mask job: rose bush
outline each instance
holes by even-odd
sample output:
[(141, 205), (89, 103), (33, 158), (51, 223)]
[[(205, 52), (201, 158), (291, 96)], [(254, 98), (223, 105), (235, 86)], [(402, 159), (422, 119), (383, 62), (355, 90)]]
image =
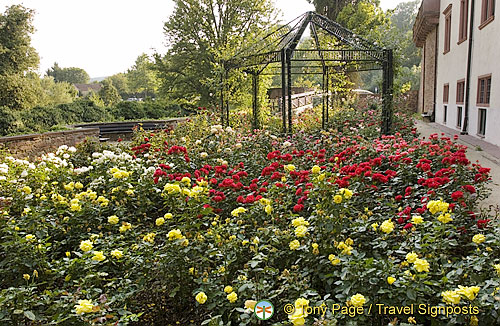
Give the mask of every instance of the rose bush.
[[(250, 308), (260, 299), (269, 299), (276, 309), (272, 325), (337, 325), (385, 325), (396, 317), (409, 323), (462, 324), (495, 324), (499, 322), (500, 229), (493, 213), (477, 210), (477, 203), (488, 195), (489, 170), (467, 160), (465, 147), (443, 136), (419, 139), (407, 115), (396, 115), (397, 134), (380, 138), (377, 110), (336, 110), (329, 131), (301, 128), (291, 136), (278, 136), (269, 131), (224, 128), (207, 112), (169, 131), (151, 133), (139, 130), (131, 147), (119, 146), (105, 149), (89, 143), (77, 149), (64, 146), (34, 162), (15, 159), (4, 152), (0, 161), (1, 257), (0, 322), (4, 325), (165, 325), (178, 323), (184, 325), (253, 325), (258, 323)], [(367, 308), (370, 304), (478, 307), (477, 314), (435, 315), (369, 314), (353, 317), (328, 309), (324, 316), (309, 314), (303, 305), (318, 306), (324, 303), (330, 308), (334, 303)], [(284, 314), (282, 307), (289, 302), (297, 307), (291, 315)], [(311, 116), (301, 116), (299, 121), (315, 121)]]

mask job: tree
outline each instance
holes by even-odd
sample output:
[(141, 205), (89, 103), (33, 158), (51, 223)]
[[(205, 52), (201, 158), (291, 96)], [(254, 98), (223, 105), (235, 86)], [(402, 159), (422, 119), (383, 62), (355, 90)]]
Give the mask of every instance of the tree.
[(64, 82), (56, 83), (52, 77), (48, 76), (41, 78), (37, 75), (33, 73), (32, 80), (32, 86), (35, 91), (36, 97), (36, 106), (52, 106), (61, 104), (70, 103), (77, 97), (77, 91), (74, 86), (68, 83)]
[(102, 87), (99, 92), (99, 95), (103, 102), (106, 106), (110, 106), (119, 102), (122, 100), (118, 91), (113, 85), (111, 81), (112, 80), (106, 79), (102, 81)]
[(145, 93), (145, 97), (155, 94), (158, 89), (158, 81), (154, 67), (153, 62), (148, 55), (143, 53), (136, 60), (134, 66), (128, 70), (127, 74), (129, 85), (130, 90), (134, 93)]
[[(257, 34), (268, 27), (275, 18), (275, 10), (270, 0), (257, 1), (248, 0), (174, 0), (175, 6), (174, 12), (165, 24), (164, 29), (168, 41), (172, 46), (164, 57), (156, 55), (156, 64), (162, 84), (161, 89), (162, 94), (177, 98), (185, 98), (198, 101), (200, 105), (215, 105), (219, 102), (216, 97), (221, 87), (220, 81), (223, 70), (221, 64), (222, 60), (229, 58), (242, 48), (254, 42)], [(232, 99), (237, 100), (243, 89), (249, 85), (248, 76), (235, 72), (230, 78), (230, 84)]]
[(85, 84), (89, 82), (90, 78), (89, 74), (85, 70), (81, 68), (76, 67), (60, 68), (58, 64), (54, 63), (53, 67), (47, 70), (46, 74), (53, 77), (56, 82), (66, 82), (72, 84)]
[(358, 3), (359, 0), (350, 0), (352, 1), (346, 0), (309, 0), (307, 1), (315, 6), (315, 11), (320, 14), (325, 16), (332, 20), (336, 20), (339, 13), (343, 10), (346, 5), (350, 4), (354, 6)]
[(379, 6), (379, 0), (361, 0), (354, 4), (351, 3), (347, 4), (337, 16), (337, 22), (348, 29), (363, 37), (368, 39), (373, 42), (381, 42), (383, 36), (390, 27), (390, 20), (388, 16)]
[(130, 92), (129, 81), (126, 73), (118, 73), (107, 78), (113, 85), (117, 90), (121, 97), (124, 99), (129, 96)]
[(33, 22), (33, 18), (34, 12), (20, 5), (14, 5), (7, 8), (3, 14), (0, 14), (0, 106), (5, 106), (15, 109), (23, 109), (32, 106), (35, 97), (30, 88), (31, 82), (27, 75), (38, 68), (39, 58), (35, 50), (31, 45), (31, 35), (34, 31)]
[(416, 18), (420, 4), (420, 0), (414, 0), (412, 1), (404, 2), (397, 5), (390, 17), (391, 21), (391, 32), (394, 36), (394, 46), (400, 51), (401, 61), (401, 65), (405, 67), (411, 68), (420, 64), (420, 51), (413, 42), (413, 24)]

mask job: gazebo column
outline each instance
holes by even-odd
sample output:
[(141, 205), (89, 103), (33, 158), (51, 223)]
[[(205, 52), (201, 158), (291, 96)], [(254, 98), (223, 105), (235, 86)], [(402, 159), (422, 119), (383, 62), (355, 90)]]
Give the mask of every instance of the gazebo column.
[(259, 113), (258, 92), (258, 73), (254, 72), (252, 74), (252, 79), (253, 99), (252, 103), (253, 109), (253, 124), (252, 122), (253, 129), (258, 129), (259, 127)]
[(383, 100), (382, 111), (382, 118), (381, 135), (387, 135), (392, 134), (393, 104), (393, 50), (384, 50), (383, 73), (383, 83), (382, 96)]
[(286, 108), (286, 57), (286, 53), (285, 49), (281, 49), (281, 75), (282, 97), (281, 106), (282, 122), (282, 126), (283, 132), (285, 135), (287, 131)]
[(292, 128), (292, 83), (291, 64), (291, 60), (292, 50), (290, 49), (286, 49), (286, 55), (287, 77), (287, 85), (288, 107), (288, 133), (291, 134), (293, 129)]

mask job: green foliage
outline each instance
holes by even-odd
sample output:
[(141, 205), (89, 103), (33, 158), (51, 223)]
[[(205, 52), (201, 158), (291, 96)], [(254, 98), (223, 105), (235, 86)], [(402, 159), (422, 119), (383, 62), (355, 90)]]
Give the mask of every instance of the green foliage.
[(128, 85), (131, 92), (136, 94), (140, 93), (144, 93), (144, 98), (155, 95), (158, 89), (158, 84), (159, 82), (156, 75), (153, 64), (151, 60), (147, 54), (141, 54), (136, 60), (132, 68), (128, 70), (127, 75)]
[(307, 1), (315, 6), (315, 11), (320, 14), (325, 16), (334, 21), (336, 20), (339, 14), (347, 5), (351, 5), (356, 6), (359, 0), (350, 0), (352, 1), (344, 0), (309, 0)]
[(20, 5), (14, 5), (7, 8), (5, 12), (0, 14), (0, 76), (22, 74), (26, 72), (35, 70), (38, 66), (39, 58), (35, 50), (31, 45), (31, 35), (34, 31), (33, 20), (34, 12)]
[(191, 103), (185, 102), (176, 103), (161, 101), (127, 102), (123, 101), (106, 108), (100, 101), (99, 97), (82, 99), (81, 97), (73, 102), (56, 105), (46, 106), (38, 106), (21, 111), (14, 110), (7, 107), (0, 107), (0, 136), (18, 134), (50, 131), (55, 128), (59, 129), (66, 125), (87, 122), (98, 122), (122, 120), (157, 119), (173, 117), (181, 117), (190, 115), (196, 112), (195, 108)]
[(109, 80), (110, 80), (113, 85), (117, 90), (121, 97), (124, 99), (128, 98), (129, 94), (131, 93), (129, 85), (128, 75), (124, 73), (119, 73), (114, 75), (107, 78)]
[[(161, 95), (175, 98), (183, 98), (196, 101), (203, 106), (214, 106), (218, 103), (216, 95), (221, 89), (220, 81), (223, 70), (220, 64), (221, 60), (228, 59), (240, 49), (255, 41), (255, 37), (264, 29), (268, 27), (274, 13), (271, 1), (233, 0), (209, 0), (200, 2), (195, 0), (182, 1), (176, 0), (174, 12), (166, 23), (164, 28), (167, 39), (172, 46), (164, 57), (156, 56), (156, 65), (161, 81)], [(233, 72), (228, 79), (229, 85), (226, 85), (231, 103), (241, 101), (245, 102), (249, 92), (241, 91), (251, 83), (249, 77), (239, 72)]]
[(75, 98), (76, 100), (77, 92), (76, 88), (72, 85), (66, 82), (62, 82), (56, 83), (52, 77), (47, 76), (43, 78), (39, 78), (37, 74), (33, 78), (33, 87), (36, 91), (37, 98), (36, 101), (36, 106), (50, 106), (62, 104), (72, 102)]
[[(246, 300), (268, 299), (274, 304), (275, 314), (269, 323), (275, 326), (306, 325), (381, 326), (410, 317), (396, 312), (390, 316), (377, 313), (376, 304), (391, 306), (427, 305), (445, 307), (479, 306), (478, 317), (485, 326), (499, 324), (500, 226), (493, 213), (476, 210), (477, 203), (488, 195), (489, 170), (466, 160), (465, 147), (447, 138), (434, 135), (424, 141), (416, 137), (410, 118), (398, 113), (399, 134), (378, 139), (379, 111), (374, 107), (335, 111), (330, 130), (298, 132), (285, 138), (264, 130), (250, 133), (248, 129), (222, 128), (211, 114), (202, 114), (170, 131), (138, 131), (131, 147), (104, 147), (87, 141), (78, 149), (64, 147), (31, 163), (0, 155), (0, 323), (5, 326), (58, 324), (63, 326), (106, 325), (258, 325)], [(468, 314), (436, 315), (414, 313), (417, 325), (467, 325), (473, 318)], [(298, 298), (310, 307), (327, 305), (325, 316), (313, 312), (302, 316), (284, 314), (283, 305), (297, 303)], [(332, 310), (332, 304), (364, 306), (363, 314), (352, 317)], [(478, 287), (476, 292), (457, 292), (459, 303), (445, 303), (443, 292), (459, 290), (459, 286)], [(88, 300), (90, 307), (82, 309), (80, 300)], [(353, 301), (355, 295), (364, 297), (367, 302)], [(449, 222), (442, 223), (442, 214), (449, 214)], [(207, 301), (195, 299), (203, 291)]]
[(88, 74), (84, 69), (75, 67), (62, 68), (56, 63), (54, 63), (53, 67), (47, 70), (46, 75), (53, 77), (56, 82), (66, 82), (72, 84), (85, 84), (89, 82), (90, 78)]
[(117, 89), (113, 85), (111, 80), (107, 79), (103, 81), (102, 82), (102, 87), (100, 91), (99, 92), (99, 96), (102, 100), (105, 106), (110, 106), (115, 104), (121, 101), (122, 99)]
[(354, 4), (348, 3), (337, 16), (337, 22), (343, 26), (373, 42), (380, 42), (390, 25), (390, 21), (388, 17), (379, 6), (379, 2), (371, 0), (361, 0)]
[(24, 109), (34, 105), (36, 96), (32, 88), (30, 77), (30, 72), (34, 71), (38, 66), (39, 58), (35, 50), (31, 45), (31, 35), (34, 31), (33, 22), (33, 18), (34, 12), (19, 5), (14, 5), (7, 8), (5, 12), (0, 14), (0, 106), (5, 106), (14, 109)]

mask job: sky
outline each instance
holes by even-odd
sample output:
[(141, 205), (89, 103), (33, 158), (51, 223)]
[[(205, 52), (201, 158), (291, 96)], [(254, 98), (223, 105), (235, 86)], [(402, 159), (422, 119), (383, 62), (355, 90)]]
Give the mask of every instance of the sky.
[[(102, 77), (124, 72), (133, 65), (136, 58), (143, 53), (151, 54), (155, 52), (164, 53), (166, 49), (163, 25), (173, 11), (174, 6), (172, 0), (17, 0), (0, 0), (0, 12), (4, 12), (6, 7), (15, 4), (22, 4), (26, 7), (35, 10), (34, 24), (36, 31), (32, 37), (32, 44), (40, 56), (40, 65), (39, 72), (42, 76), (56, 61), (62, 67), (80, 67), (87, 71), (91, 77)], [(288, 22), (307, 11), (315, 8), (305, 0), (274, 0), (277, 8), (281, 10), (283, 21)], [(385, 10), (394, 8), (402, 0), (381, 0), (381, 7)]]

